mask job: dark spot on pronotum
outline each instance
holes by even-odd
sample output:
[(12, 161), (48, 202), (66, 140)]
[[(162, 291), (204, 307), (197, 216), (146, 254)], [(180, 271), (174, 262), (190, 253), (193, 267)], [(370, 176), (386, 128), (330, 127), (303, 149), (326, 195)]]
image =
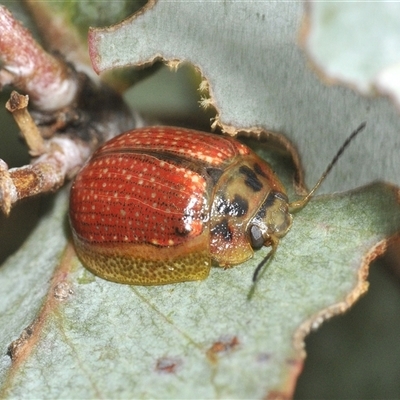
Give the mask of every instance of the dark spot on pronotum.
[(219, 214), (228, 215), (233, 217), (238, 216), (242, 216), (247, 214), (249, 206), (248, 201), (240, 195), (236, 194), (233, 200), (231, 201), (225, 198), (221, 197), (219, 201), (218, 200), (217, 210)]
[(263, 204), (263, 207), (267, 208), (272, 206), (275, 203), (276, 199), (280, 197), (279, 194), (279, 192), (271, 191), (268, 195), (266, 199)]
[(266, 214), (266, 210), (272, 206), (277, 199), (280, 199), (285, 201), (288, 202), (288, 200), (287, 196), (280, 192), (272, 191), (271, 191), (264, 202), (261, 206), (257, 214), (257, 217), (261, 219), (265, 218)]
[(264, 172), (261, 167), (258, 163), (255, 163), (254, 166), (254, 171), (259, 175), (264, 176), (262, 177), (267, 177), (267, 176)]
[(206, 169), (207, 174), (210, 176), (212, 180), (214, 185), (217, 183), (223, 173), (223, 171), (222, 169), (209, 167), (209, 168)]
[(247, 199), (246, 199), (241, 196), (237, 194), (236, 194), (230, 206), (231, 209), (229, 214), (233, 216), (242, 216), (247, 214), (249, 206)]
[(247, 166), (242, 166), (239, 168), (239, 172), (243, 174), (245, 177), (245, 184), (249, 187), (255, 192), (256, 192), (260, 191), (263, 187), (262, 183), (258, 178), (256, 174), (252, 169)]
[(223, 239), (227, 242), (233, 241), (232, 240), (232, 233), (230, 230), (229, 225), (227, 219), (223, 219), (223, 220), (214, 226), (211, 230), (211, 234), (214, 236), (222, 236)]
[(229, 214), (230, 202), (225, 197), (221, 196), (215, 201), (217, 201), (217, 205), (216, 205), (218, 213), (219, 214), (223, 215), (227, 215)]
[(256, 215), (259, 219), (264, 219), (266, 215), (266, 211), (268, 207), (270, 207), (272, 203), (269, 202), (269, 196), (268, 196), (264, 203), (261, 206)]

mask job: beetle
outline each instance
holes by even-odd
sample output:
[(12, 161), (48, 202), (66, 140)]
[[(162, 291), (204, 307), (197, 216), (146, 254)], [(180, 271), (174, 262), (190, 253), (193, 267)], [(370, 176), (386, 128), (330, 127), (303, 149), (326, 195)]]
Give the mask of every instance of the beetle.
[(71, 187), (69, 216), (75, 248), (79, 257), (87, 268), (102, 278), (121, 283), (139, 285), (157, 285), (204, 279), (208, 276), (213, 262), (226, 269), (252, 258), (255, 250), (270, 245), (271, 251), (258, 266), (253, 275), (254, 283), (261, 268), (276, 251), (279, 241), (290, 229), (292, 222), (292, 211), (304, 207), (349, 143), (366, 124), (362, 124), (345, 142), (313, 189), (300, 201), (290, 203), (284, 187), (269, 165), (248, 147), (233, 138), (176, 127), (151, 126), (129, 131), (112, 139), (97, 150), (80, 171)]

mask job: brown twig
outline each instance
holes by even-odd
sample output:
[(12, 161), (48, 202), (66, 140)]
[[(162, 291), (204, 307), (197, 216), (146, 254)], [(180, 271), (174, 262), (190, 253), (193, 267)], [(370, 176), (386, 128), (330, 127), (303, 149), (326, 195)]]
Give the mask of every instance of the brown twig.
[(29, 31), (25, 28), (15, 19), (5, 6), (0, 6), (0, 58), (3, 64), (3, 68), (0, 72), (0, 86), (11, 84), (20, 90), (30, 95), (34, 107), (44, 111), (50, 111), (59, 109), (68, 105), (72, 102), (78, 91), (78, 84), (76, 75), (68, 67), (64, 61), (49, 54), (35, 41)]
[(44, 153), (46, 148), (44, 139), (41, 135), (39, 130), (32, 118), (27, 109), (29, 100), (29, 95), (24, 96), (14, 91), (13, 91), (6, 105), (7, 110), (11, 112), (28, 146), (30, 154), (33, 156), (38, 156)]
[[(98, 145), (135, 125), (130, 111), (119, 94), (103, 84), (91, 81), (87, 75), (78, 72), (62, 58), (50, 55), (35, 42), (31, 35), (11, 14), (4, 6), (0, 6), (0, 59), (2, 66), (0, 73), (0, 86), (10, 84), (29, 95), (29, 97), (13, 92), (7, 106), (8, 110), (12, 113), (27, 143), (30, 153), (34, 157), (30, 165), (9, 169), (6, 163), (0, 159), (0, 208), (7, 215), (10, 211), (13, 204), (23, 198), (56, 190), (64, 183), (65, 179), (72, 178), (78, 170)], [(28, 107), (28, 99), (32, 100), (34, 112), (30, 113)]]

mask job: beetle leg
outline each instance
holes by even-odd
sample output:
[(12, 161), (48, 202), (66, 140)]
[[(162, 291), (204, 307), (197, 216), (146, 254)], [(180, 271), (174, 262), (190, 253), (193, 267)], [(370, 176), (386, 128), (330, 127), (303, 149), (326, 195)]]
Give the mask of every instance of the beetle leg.
[(249, 301), (253, 296), (258, 278), (263, 268), (267, 263), (270, 259), (272, 259), (277, 249), (279, 243), (279, 239), (275, 237), (270, 237), (271, 250), (269, 252), (264, 258), (258, 265), (254, 271), (253, 276), (252, 283), (253, 281), (252, 286), (247, 297)]

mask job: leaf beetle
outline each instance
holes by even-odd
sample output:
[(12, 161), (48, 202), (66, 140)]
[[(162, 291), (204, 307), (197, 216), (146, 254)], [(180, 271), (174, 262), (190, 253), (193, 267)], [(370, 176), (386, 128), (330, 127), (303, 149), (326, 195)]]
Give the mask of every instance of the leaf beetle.
[(213, 262), (225, 268), (240, 264), (251, 258), (256, 250), (268, 245), (272, 249), (255, 270), (253, 277), (254, 283), (261, 268), (276, 251), (279, 241), (290, 229), (292, 222), (291, 212), (304, 207), (349, 143), (364, 128), (363, 123), (345, 142), (315, 186), (303, 199), (290, 204), (283, 186), (268, 164), (250, 149), (233, 138), (174, 127), (151, 126), (126, 132), (112, 139), (98, 149), (80, 171), (71, 187), (69, 217), (76, 251), (85, 266), (95, 274), (107, 280), (133, 285), (157, 285), (205, 279), (208, 275)]

